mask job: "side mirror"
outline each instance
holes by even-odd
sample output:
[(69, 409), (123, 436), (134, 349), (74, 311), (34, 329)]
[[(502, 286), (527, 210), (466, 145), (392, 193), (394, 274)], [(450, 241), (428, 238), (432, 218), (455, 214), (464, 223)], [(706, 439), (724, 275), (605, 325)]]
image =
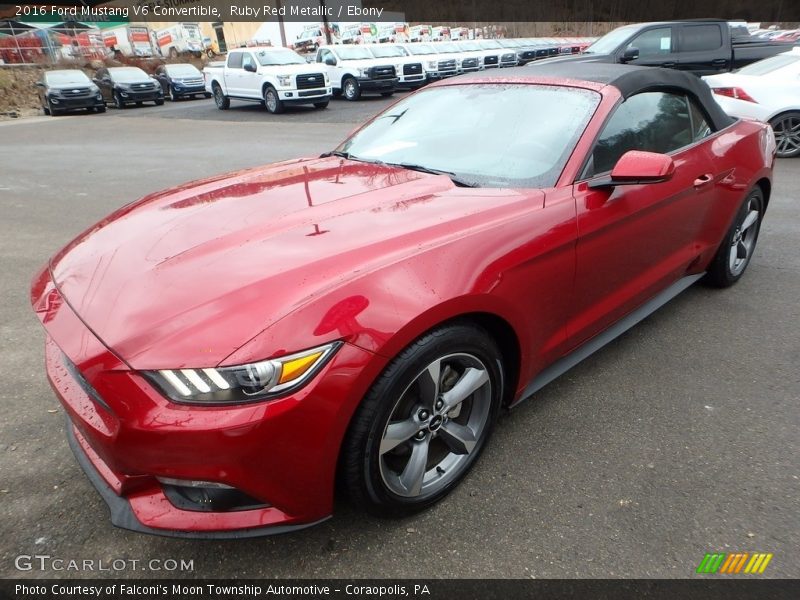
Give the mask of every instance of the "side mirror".
[(588, 181), (588, 187), (592, 189), (615, 187), (621, 185), (633, 185), (657, 183), (668, 181), (673, 175), (675, 171), (675, 165), (672, 157), (663, 154), (641, 151), (629, 151), (620, 158), (609, 175)]
[(248, 63), (243, 66), (244, 70), (248, 72), (254, 73), (258, 70), (257, 69), (255, 65), (251, 63)]
[(626, 49), (623, 54), (621, 58), (621, 62), (626, 63), (639, 58), (640, 52), (638, 48), (631, 46)]
[(101, 79), (100, 81), (99, 79), (95, 77), (91, 80), (96, 84), (97, 84), (101, 83)]
[(333, 57), (327, 57), (324, 61), (325, 64), (329, 66), (336, 66), (337, 63), (335, 58)]
[(44, 88), (45, 86), (43, 82), (39, 81), (38, 81), (33, 84), (37, 87)]

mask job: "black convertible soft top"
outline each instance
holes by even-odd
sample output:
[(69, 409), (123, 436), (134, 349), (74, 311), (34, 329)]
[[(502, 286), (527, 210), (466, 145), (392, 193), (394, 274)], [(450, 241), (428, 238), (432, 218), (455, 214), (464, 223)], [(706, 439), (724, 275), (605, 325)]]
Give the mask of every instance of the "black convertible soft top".
[(726, 114), (716, 102), (710, 89), (706, 83), (694, 75), (671, 69), (591, 62), (557, 62), (550, 65), (545, 61), (541, 63), (532, 63), (523, 67), (504, 69), (499, 73), (495, 70), (482, 72), (475, 78), (540, 78), (538, 77), (569, 79), (593, 82), (612, 86), (618, 89), (624, 98), (645, 91), (656, 91), (679, 90), (688, 94), (700, 104), (710, 119), (715, 130), (721, 130), (735, 121)]

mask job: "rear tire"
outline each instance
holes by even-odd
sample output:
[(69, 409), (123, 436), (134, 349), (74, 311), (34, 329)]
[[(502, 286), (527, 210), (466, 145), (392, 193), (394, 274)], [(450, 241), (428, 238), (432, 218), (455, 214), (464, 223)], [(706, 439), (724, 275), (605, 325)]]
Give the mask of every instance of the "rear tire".
[(229, 109), (230, 105), (230, 97), (225, 96), (219, 84), (215, 83), (212, 87), (214, 99), (216, 105), (219, 110), (225, 110)]
[(344, 97), (349, 101), (355, 101), (359, 99), (361, 95), (360, 87), (358, 83), (355, 78), (351, 77), (346, 77), (342, 83), (342, 88)]
[(267, 111), (273, 114), (278, 114), (283, 113), (285, 109), (284, 104), (280, 99), (277, 91), (273, 87), (268, 85), (264, 90), (264, 103)]
[(475, 463), (489, 437), (498, 413), (503, 395), (502, 356), (495, 342), (484, 329), (465, 323), (457, 323), (438, 328), (418, 339), (399, 354), (377, 379), (356, 412), (343, 444), (340, 471), (345, 488), (356, 505), (378, 516), (394, 517), (412, 514), (439, 501), (455, 488)]
[(775, 117), (769, 122), (775, 134), (777, 148), (776, 155), (781, 158), (790, 158), (800, 155), (800, 111), (790, 111)]
[(732, 225), (722, 242), (708, 270), (704, 280), (711, 286), (723, 288), (732, 286), (742, 277), (751, 259), (756, 246), (765, 207), (763, 192), (760, 187), (756, 187), (748, 193), (737, 214)]

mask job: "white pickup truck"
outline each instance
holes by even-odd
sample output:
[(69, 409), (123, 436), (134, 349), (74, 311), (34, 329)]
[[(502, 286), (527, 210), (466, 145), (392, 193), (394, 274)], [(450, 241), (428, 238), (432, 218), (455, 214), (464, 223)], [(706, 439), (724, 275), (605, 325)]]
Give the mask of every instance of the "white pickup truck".
[(352, 101), (358, 100), (363, 92), (376, 92), (387, 97), (393, 95), (398, 83), (397, 69), (395, 65), (396, 59), (375, 58), (366, 45), (332, 45), (319, 47), (316, 56), (316, 62), (318, 67), (326, 70), (335, 94), (343, 94), (346, 99)]
[(231, 99), (247, 101), (263, 102), (269, 112), (275, 114), (284, 112), (286, 105), (301, 104), (311, 104), (320, 109), (327, 107), (332, 94), (332, 89), (327, 73), (319, 65), (309, 64), (295, 52), (286, 48), (265, 46), (233, 49), (229, 51), (226, 62), (221, 65), (209, 65), (203, 71), (206, 90), (212, 94), (219, 110), (229, 109)]

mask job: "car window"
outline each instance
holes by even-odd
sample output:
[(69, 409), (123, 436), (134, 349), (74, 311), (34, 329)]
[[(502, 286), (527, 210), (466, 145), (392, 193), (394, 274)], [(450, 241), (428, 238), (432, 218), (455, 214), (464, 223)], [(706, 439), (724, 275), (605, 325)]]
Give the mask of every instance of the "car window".
[(235, 68), (239, 69), (242, 68), (243, 53), (239, 52), (231, 53), (228, 57), (227, 68)]
[(655, 56), (672, 53), (672, 31), (670, 27), (665, 27), (648, 30), (637, 36), (630, 42), (626, 48), (634, 47), (638, 49), (640, 57)]
[(638, 150), (661, 153), (670, 153), (690, 144), (695, 140), (688, 100), (685, 95), (659, 92), (645, 92), (630, 97), (617, 108), (602, 130), (593, 150), (591, 163), (587, 168), (586, 176), (590, 176), (610, 171), (622, 155), (631, 150)]
[(256, 67), (256, 62), (252, 55), (248, 53), (242, 53), (242, 68), (246, 68), (248, 66)]
[(686, 52), (712, 51), (722, 47), (722, 38), (721, 27), (716, 24), (705, 24), (703, 25), (687, 25), (682, 28), (681, 39), (681, 51)]
[(692, 125), (692, 141), (695, 142), (709, 136), (713, 131), (708, 123), (707, 117), (693, 99), (689, 98), (688, 100)]

